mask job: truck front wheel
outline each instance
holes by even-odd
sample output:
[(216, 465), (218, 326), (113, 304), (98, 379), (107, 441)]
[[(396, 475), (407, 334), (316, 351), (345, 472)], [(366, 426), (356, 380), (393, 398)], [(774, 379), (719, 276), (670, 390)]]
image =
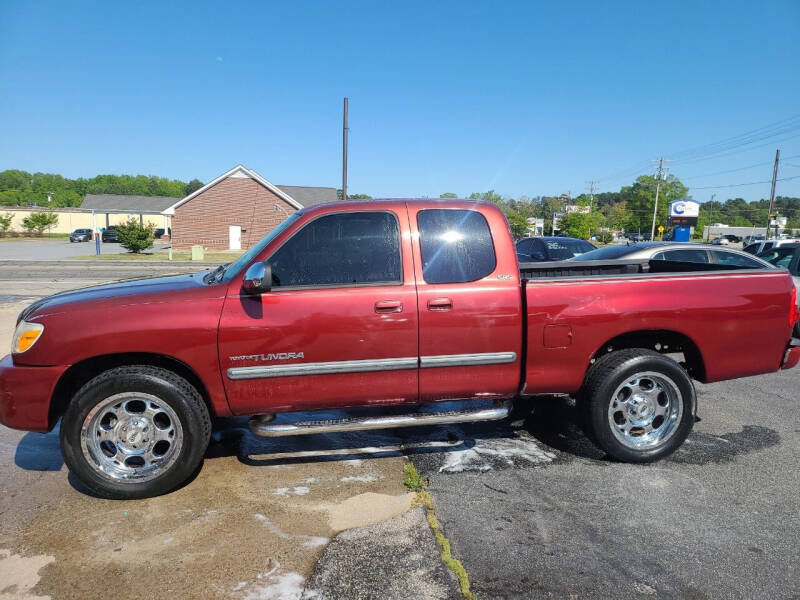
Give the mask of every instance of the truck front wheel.
[(93, 378), (76, 393), (62, 419), (60, 438), (65, 463), (90, 491), (101, 497), (115, 499), (145, 498), (169, 492), (185, 482), (200, 465), (210, 438), (211, 422), (207, 408), (197, 390), (183, 378), (168, 370), (151, 366), (140, 365), (113, 368)]
[(590, 436), (610, 457), (627, 462), (652, 462), (670, 455), (685, 441), (693, 426), (696, 398), (692, 380), (683, 368), (671, 358), (650, 350), (642, 349), (624, 349), (603, 356), (592, 365), (585, 384), (583, 396), (588, 414), (586, 419)]

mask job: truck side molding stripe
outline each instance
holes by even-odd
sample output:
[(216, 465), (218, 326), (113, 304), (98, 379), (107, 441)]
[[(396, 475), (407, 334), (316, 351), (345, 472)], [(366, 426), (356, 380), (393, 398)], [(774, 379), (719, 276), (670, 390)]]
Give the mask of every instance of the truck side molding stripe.
[(229, 368), (227, 372), (228, 378), (234, 380), (257, 378), (264, 378), (329, 374), (351, 373), (411, 369), (416, 369), (418, 364), (417, 357), (365, 360), (340, 361), (313, 363), (292, 364), (276, 366), (262, 366)]
[(496, 353), (462, 354), (452, 355), (441, 355), (423, 356), (419, 359), (421, 368), (429, 368), (459, 366), (472, 366), (513, 363), (517, 357), (516, 352), (498, 352)]
[(330, 374), (335, 374), (398, 370), (460, 366), (474, 366), (513, 363), (517, 357), (516, 352), (499, 352), (491, 353), (423, 356), (419, 360), (415, 357), (408, 357), (384, 359), (343, 361), (265, 366), (236, 367), (227, 369), (227, 377), (232, 380)]

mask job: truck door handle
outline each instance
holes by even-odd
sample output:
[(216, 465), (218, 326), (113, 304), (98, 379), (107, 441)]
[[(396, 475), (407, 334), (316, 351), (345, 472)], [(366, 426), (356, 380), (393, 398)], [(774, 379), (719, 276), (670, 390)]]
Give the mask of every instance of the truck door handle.
[(402, 312), (403, 308), (402, 302), (398, 300), (383, 300), (381, 301), (377, 301), (374, 308), (376, 313), (395, 313)]
[(428, 310), (435, 311), (448, 311), (452, 309), (453, 305), (451, 298), (438, 298), (430, 299), (427, 304)]

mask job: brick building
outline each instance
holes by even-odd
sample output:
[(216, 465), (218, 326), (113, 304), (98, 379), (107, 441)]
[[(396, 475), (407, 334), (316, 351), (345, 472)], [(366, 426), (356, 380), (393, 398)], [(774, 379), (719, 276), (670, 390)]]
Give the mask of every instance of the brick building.
[(247, 249), (274, 228), (290, 214), (304, 207), (337, 200), (336, 188), (274, 185), (254, 171), (241, 165), (237, 165), (193, 193), (169, 206), (161, 213), (171, 217), (173, 248), (185, 249), (197, 244), (210, 249)]

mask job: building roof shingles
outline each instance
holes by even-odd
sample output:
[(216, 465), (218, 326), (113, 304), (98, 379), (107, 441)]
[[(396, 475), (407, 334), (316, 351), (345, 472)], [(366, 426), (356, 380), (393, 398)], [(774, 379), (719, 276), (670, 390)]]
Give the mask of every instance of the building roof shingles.
[(281, 185), (276, 186), (304, 207), (307, 207), (329, 202), (334, 202), (338, 200), (337, 192), (336, 188), (327, 187), (291, 186)]
[[(136, 213), (160, 213), (177, 202), (181, 198), (154, 196), (122, 195), (110, 194), (87, 194), (84, 199), (81, 208), (99, 211), (112, 211)], [(336, 188), (328, 187), (293, 186), (279, 185), (278, 188), (304, 207), (312, 206), (328, 202), (334, 202), (338, 200)]]
[(82, 209), (92, 209), (98, 211), (118, 211), (134, 213), (142, 212), (149, 213), (160, 213), (167, 208), (175, 203), (179, 198), (172, 197), (104, 194), (87, 194), (85, 197), (81, 206)]

